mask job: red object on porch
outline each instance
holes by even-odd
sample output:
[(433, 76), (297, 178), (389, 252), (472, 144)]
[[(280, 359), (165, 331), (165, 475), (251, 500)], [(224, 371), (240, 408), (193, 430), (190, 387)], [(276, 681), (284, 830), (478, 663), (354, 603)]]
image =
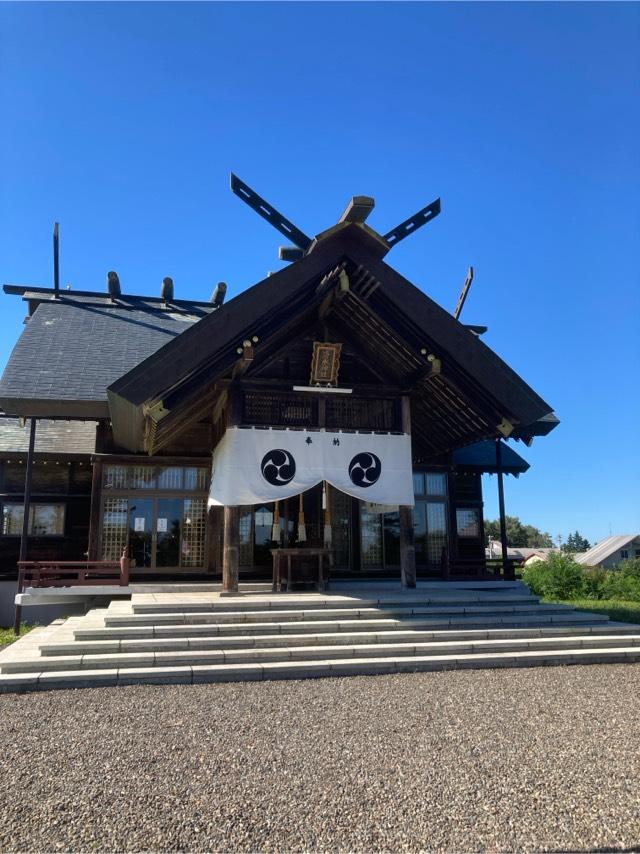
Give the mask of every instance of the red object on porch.
[(91, 585), (110, 585), (129, 586), (129, 559), (126, 548), (119, 561), (18, 561), (19, 577), (18, 592), (23, 592), (26, 587), (40, 588), (51, 587), (61, 587)]

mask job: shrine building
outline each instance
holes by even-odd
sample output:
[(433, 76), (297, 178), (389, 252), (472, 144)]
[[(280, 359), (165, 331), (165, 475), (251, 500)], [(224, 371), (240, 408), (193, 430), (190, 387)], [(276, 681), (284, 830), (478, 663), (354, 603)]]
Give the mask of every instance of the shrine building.
[(512, 578), (510, 561), (486, 561), (484, 547), (482, 473), (496, 473), (504, 519), (502, 475), (523, 473), (529, 466), (511, 446), (514, 440), (529, 444), (558, 425), (551, 406), (482, 341), (483, 328), (464, 324), (386, 262), (393, 245), (438, 215), (439, 200), (383, 236), (365, 224), (374, 200), (355, 196), (337, 224), (310, 239), (234, 176), (233, 191), (296, 244), (280, 251), (289, 265), (226, 301), (222, 283), (209, 301), (182, 300), (167, 277), (158, 297), (134, 295), (110, 272), (105, 291), (61, 290), (56, 276), (54, 287), (4, 285), (4, 293), (24, 300), (27, 319), (0, 382), (0, 501), (2, 507), (1, 570), (10, 572), (18, 560), (115, 561), (126, 553), (132, 580), (220, 580), (230, 594), (244, 581), (271, 578), (276, 551), (292, 557), (296, 579), (312, 579), (317, 555), (327, 556), (330, 578), (394, 579), (411, 588), (418, 578), (477, 579)]

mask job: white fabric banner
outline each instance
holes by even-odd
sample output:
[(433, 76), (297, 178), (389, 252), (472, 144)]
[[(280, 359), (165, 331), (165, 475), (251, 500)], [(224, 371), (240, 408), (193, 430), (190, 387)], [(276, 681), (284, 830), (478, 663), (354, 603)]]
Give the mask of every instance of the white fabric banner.
[(408, 434), (383, 434), (243, 428), (229, 428), (214, 451), (209, 505), (248, 505), (287, 498), (305, 491), (324, 480), (343, 492), (362, 500), (381, 505), (414, 505), (412, 471), (411, 440)]

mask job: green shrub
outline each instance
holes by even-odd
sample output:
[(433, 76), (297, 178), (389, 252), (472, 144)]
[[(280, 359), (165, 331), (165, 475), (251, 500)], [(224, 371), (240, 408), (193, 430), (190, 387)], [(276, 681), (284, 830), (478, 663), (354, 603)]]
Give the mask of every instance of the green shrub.
[(557, 598), (561, 599), (576, 598), (584, 595), (583, 567), (575, 562), (572, 556), (564, 553), (551, 553), (547, 560), (535, 563), (524, 569), (523, 578), (534, 594), (549, 598)]
[(583, 566), (575, 562), (570, 554), (550, 554), (547, 560), (535, 563), (523, 570), (523, 579), (534, 594), (550, 599), (577, 599), (602, 600), (617, 599), (640, 603), (640, 560), (636, 559), (623, 562), (615, 569), (606, 569)]

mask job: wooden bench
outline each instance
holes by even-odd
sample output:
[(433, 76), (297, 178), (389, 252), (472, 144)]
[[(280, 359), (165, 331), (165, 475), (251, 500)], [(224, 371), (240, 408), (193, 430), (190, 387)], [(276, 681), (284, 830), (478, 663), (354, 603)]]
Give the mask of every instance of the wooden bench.
[[(309, 547), (301, 548), (285, 548), (271, 549), (273, 561), (273, 577), (272, 592), (281, 592), (284, 574), (283, 570), (286, 564), (286, 589), (288, 593), (292, 589), (292, 583), (313, 581), (322, 592), (328, 585), (333, 559), (332, 549)], [(301, 570), (300, 563), (307, 558), (317, 558), (317, 572), (310, 578), (308, 571)]]

